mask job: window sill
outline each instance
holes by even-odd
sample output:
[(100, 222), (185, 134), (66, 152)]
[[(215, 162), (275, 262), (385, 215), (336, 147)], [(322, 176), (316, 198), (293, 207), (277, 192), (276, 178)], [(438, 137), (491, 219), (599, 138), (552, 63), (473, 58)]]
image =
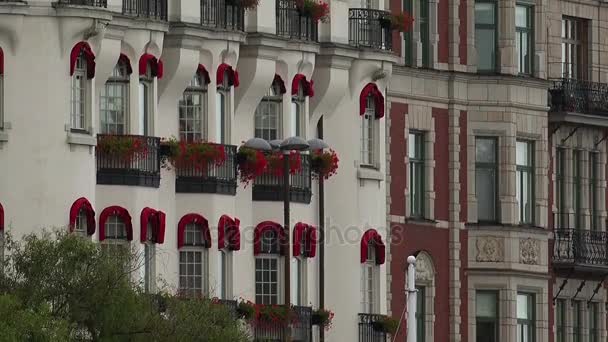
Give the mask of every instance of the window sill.
[(369, 167), (359, 166), (358, 170), (357, 171), (357, 177), (360, 179), (373, 180), (380, 181), (384, 181), (384, 174), (378, 170), (379, 169)]
[(96, 146), (97, 142), (97, 138), (89, 134), (83, 133), (68, 132), (67, 135), (67, 143), (73, 145), (95, 146)]

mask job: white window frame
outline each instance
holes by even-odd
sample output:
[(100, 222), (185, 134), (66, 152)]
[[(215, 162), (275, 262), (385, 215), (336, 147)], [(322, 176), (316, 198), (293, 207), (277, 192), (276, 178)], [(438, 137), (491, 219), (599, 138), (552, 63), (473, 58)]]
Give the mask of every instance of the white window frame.
[[(127, 238), (126, 224), (119, 215), (110, 215), (104, 225), (105, 233), (105, 238), (102, 244), (102, 248), (105, 249), (109, 256), (115, 257), (117, 252), (123, 248), (123, 253), (130, 253), (130, 244)], [(130, 255), (126, 254), (124, 267), (126, 273), (130, 273), (131, 269), (131, 264)], [(124, 230), (124, 236), (119, 235), (119, 230)], [(113, 234), (110, 234), (112, 228)]]
[[(119, 59), (113, 70), (112, 74), (100, 92), (99, 104), (100, 106), (99, 110), (100, 130), (101, 134), (128, 134), (129, 130), (129, 118), (130, 98), (129, 93), (130, 77), (127, 70), (127, 64)], [(122, 112), (122, 122), (119, 123), (117, 119), (109, 120), (108, 116), (115, 112), (117, 116)], [(112, 103), (117, 101), (122, 103), (122, 108), (114, 108), (110, 109)], [(114, 126), (114, 129), (108, 129), (109, 126)], [(118, 129), (121, 125), (123, 129)], [(114, 121), (113, 124), (109, 122)]]
[[(208, 138), (208, 111), (207, 86), (204, 77), (201, 73), (197, 72), (190, 81), (179, 102), (178, 107), (178, 123), (180, 140), (191, 141), (206, 141)], [(194, 103), (198, 97), (198, 105)], [(193, 122), (189, 126), (188, 122)], [(191, 115), (189, 117), (189, 110)], [(192, 129), (187, 129), (189, 127)]]
[(217, 281), (216, 296), (221, 299), (228, 300), (233, 299), (233, 256), (233, 252), (227, 249), (222, 249), (218, 251), (218, 264)]
[(308, 265), (307, 258), (300, 256), (296, 257), (293, 257), (290, 269), (291, 269), (291, 304), (298, 306), (303, 306), (307, 304), (307, 273)]
[(230, 138), (231, 134), (230, 128), (231, 126), (231, 87), (229, 83), (230, 76), (227, 70), (224, 74), (223, 83), (217, 85), (216, 94), (216, 127), (215, 127), (217, 136), (216, 137), (217, 142), (223, 144), (229, 144), (231, 140)]
[[(179, 291), (184, 293), (189, 296), (204, 296), (208, 295), (209, 277), (208, 264), (209, 266), (209, 253), (202, 236), (202, 231), (203, 227), (199, 224), (195, 223), (188, 223), (184, 230), (184, 246), (179, 250), (178, 263), (178, 285)], [(200, 256), (200, 269), (198, 270), (200, 274), (201, 286), (199, 290), (196, 286), (192, 288), (188, 286), (188, 280), (184, 285), (182, 278), (187, 278), (192, 277), (194, 282), (197, 276), (195, 268), (197, 267), (196, 261), (189, 263), (187, 256), (191, 253), (195, 258), (198, 253)], [(187, 269), (190, 264), (194, 265), (193, 274)], [(182, 265), (187, 272), (182, 274)], [(194, 238), (191, 241), (190, 237)], [(197, 235), (200, 239), (196, 238)]]
[(140, 76), (138, 93), (139, 101), (139, 130), (138, 134), (144, 136), (152, 136), (154, 129), (154, 107), (153, 103), (154, 93), (154, 79), (152, 76), (150, 66), (148, 66), (145, 75)]
[[(277, 233), (273, 231), (265, 231), (260, 238), (260, 243), (262, 247), (261, 253), (255, 256), (254, 263), (254, 284), (255, 302), (258, 304), (284, 304), (284, 267), (283, 256), (280, 255), (280, 239)], [(275, 283), (271, 280), (265, 281), (263, 276), (259, 279), (260, 272), (269, 272), (266, 267), (259, 268), (259, 263), (265, 263), (263, 262), (271, 263), (276, 262), (276, 284), (277, 288), (275, 293), (264, 291), (264, 285), (271, 285)], [(262, 292), (258, 292), (259, 284), (262, 288)], [(265, 297), (269, 297), (267, 301)]]
[(146, 241), (144, 245), (144, 291), (147, 293), (152, 293), (156, 292), (156, 246), (153, 240), (153, 231), (154, 227), (152, 222), (148, 222), (147, 230), (146, 235)]
[(361, 274), (361, 313), (366, 313), (373, 314), (379, 312), (379, 304), (380, 300), (379, 295), (380, 279), (379, 275), (380, 271), (379, 267), (376, 262), (376, 251), (374, 246), (370, 245), (368, 247), (368, 256), (366, 262), (362, 263)]
[[(83, 52), (81, 52), (75, 62), (73, 74), (71, 78), (70, 89), (70, 127), (72, 131), (89, 133), (90, 129), (90, 113), (89, 109), (90, 97), (90, 82), (87, 77), (87, 62)], [(80, 92), (78, 101), (75, 96), (77, 92)]]
[(371, 94), (367, 96), (366, 105), (366, 109), (360, 120), (360, 156), (361, 160), (360, 163), (362, 166), (373, 167), (378, 167), (378, 135), (379, 137), (378, 121), (376, 117), (375, 99)]
[(74, 227), (74, 231), (77, 235), (82, 236), (87, 236), (88, 226), (88, 217), (87, 212), (84, 208), (80, 208), (78, 213), (76, 219)]
[(306, 113), (306, 97), (304, 93), (304, 86), (302, 81), (300, 81), (300, 85), (298, 91), (296, 95), (292, 96), (291, 105), (291, 125), (290, 130), (291, 136), (296, 136), (304, 138), (306, 137), (305, 125)]
[[(282, 105), (283, 101), (283, 95), (280, 90), (278, 83), (273, 83), (257, 107), (254, 116), (254, 136), (260, 138), (270, 141), (278, 139), (282, 139), (283, 115)], [(274, 119), (274, 125), (270, 124)], [(275, 132), (274, 137), (272, 134), (273, 130)], [(271, 109), (271, 108), (274, 108), (274, 114)]]

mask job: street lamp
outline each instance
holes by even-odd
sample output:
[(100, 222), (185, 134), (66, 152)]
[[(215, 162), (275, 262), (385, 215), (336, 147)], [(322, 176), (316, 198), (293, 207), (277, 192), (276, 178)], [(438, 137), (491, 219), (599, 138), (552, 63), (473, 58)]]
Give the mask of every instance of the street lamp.
[(251, 138), (244, 143), (243, 146), (251, 149), (263, 151), (271, 151), (272, 149), (271, 145), (265, 140), (260, 138)]

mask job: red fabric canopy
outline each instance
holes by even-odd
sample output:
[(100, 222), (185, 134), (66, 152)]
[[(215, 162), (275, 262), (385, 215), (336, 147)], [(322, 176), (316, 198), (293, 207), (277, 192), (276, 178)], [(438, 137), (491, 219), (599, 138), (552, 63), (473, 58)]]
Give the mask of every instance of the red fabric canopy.
[(118, 63), (126, 64), (127, 74), (131, 75), (133, 70), (132, 69), (131, 63), (129, 57), (124, 54), (121, 53), (119, 58)]
[(81, 41), (74, 46), (71, 51), (70, 58), (70, 76), (73, 76), (77, 60), (82, 52), (87, 64), (87, 78), (90, 79), (94, 78), (95, 74), (95, 56), (90, 46), (87, 42)]
[[(278, 242), (280, 246), (283, 246), (285, 239), (285, 233), (281, 225), (275, 222), (271, 221), (266, 221), (259, 223), (256, 227), (254, 231), (254, 255), (258, 255), (262, 252), (261, 247), (261, 240), (263, 233), (269, 230), (275, 231), (276, 235), (279, 240)], [(280, 254), (283, 255), (285, 254), (284, 248), (280, 248)]]
[(222, 249), (226, 248), (233, 251), (237, 251), (240, 250), (240, 222), (237, 218), (233, 219), (226, 215), (222, 215), (219, 220), (218, 227), (218, 249)]
[(208, 72), (206, 68), (201, 64), (198, 65), (197, 73), (198, 73), (203, 77), (205, 84), (209, 84), (210, 82), (210, 77)]
[(92, 206), (86, 198), (82, 197), (75, 201), (72, 205), (70, 209), (69, 220), (69, 229), (72, 233), (76, 225), (76, 221), (79, 213), (83, 209), (87, 217), (87, 228), (86, 230), (88, 235), (93, 235), (95, 232), (95, 212)]
[(4, 229), (4, 209), (2, 205), (0, 203), (0, 231), (3, 231)]
[(367, 99), (370, 94), (373, 98), (375, 103), (375, 114), (376, 118), (380, 119), (380, 118), (384, 117), (385, 110), (384, 105), (384, 97), (381, 92), (378, 88), (376, 84), (372, 83), (368, 83), (363, 89), (360, 95), (360, 115), (364, 115), (366, 110), (367, 104)]
[(3, 75), (4, 73), (4, 54), (2, 49), (0, 47), (0, 75)]
[(165, 222), (165, 214), (161, 211), (160, 211), (147, 207), (142, 210), (140, 218), (141, 231), (140, 240), (144, 244), (147, 240), (147, 235), (148, 223), (152, 222), (152, 229), (154, 230), (152, 233), (152, 242), (155, 243), (161, 244), (164, 242)]
[(317, 231), (316, 227), (309, 225), (307, 230), (306, 231), (306, 253), (309, 258), (313, 258), (316, 256), (317, 236)]
[(302, 256), (306, 257), (311, 258), (315, 257), (316, 253), (317, 236), (316, 232), (316, 228), (311, 225), (299, 222), (295, 225), (294, 229), (293, 238), (293, 256)]
[(238, 87), (240, 83), (239, 78), (238, 72), (232, 69), (234, 68), (226, 63), (222, 63), (217, 70), (216, 83), (218, 86), (223, 84), (225, 75), (229, 76), (228, 77), (228, 85), (231, 86)]
[(147, 69), (149, 65), (151, 74), (152, 77), (163, 78), (164, 68), (162, 60), (158, 59), (150, 54), (146, 53), (140, 57), (139, 64), (139, 75), (146, 75)]
[(186, 225), (193, 223), (201, 226), (202, 239), (204, 242), (204, 247), (209, 248), (211, 247), (211, 237), (208, 223), (207, 219), (200, 215), (195, 213), (191, 213), (183, 216), (180, 220), (178, 224), (178, 238), (177, 236), (178, 244), (178, 249), (183, 248), (185, 241), (185, 231)]
[(118, 206), (111, 206), (106, 208), (101, 212), (99, 222), (99, 241), (103, 241), (106, 239), (105, 232), (105, 224), (107, 220), (110, 216), (116, 215), (122, 220), (126, 227), (127, 239), (128, 241), (132, 241), (133, 237), (132, 221), (128, 210), (122, 207)]
[(314, 83), (311, 79), (311, 81), (307, 81), (305, 75), (301, 74), (296, 74), (292, 82), (292, 95), (297, 95), (301, 84), (303, 86), (303, 90), (304, 96), (313, 97), (314, 95)]
[(361, 258), (361, 263), (365, 263), (368, 259), (368, 247), (375, 247), (376, 257), (376, 263), (380, 265), (385, 263), (385, 246), (379, 233), (375, 229), (370, 229), (364, 233), (361, 242), (361, 253), (360, 260)]
[(286, 93), (286, 89), (285, 84), (282, 78), (277, 74), (275, 74), (273, 81), (273, 86), (276, 82), (279, 86), (281, 95)]

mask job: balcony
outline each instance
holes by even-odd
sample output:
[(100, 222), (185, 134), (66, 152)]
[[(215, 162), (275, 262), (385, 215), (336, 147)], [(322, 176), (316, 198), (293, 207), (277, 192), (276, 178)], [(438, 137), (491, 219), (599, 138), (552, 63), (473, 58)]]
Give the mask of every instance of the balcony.
[(378, 330), (375, 326), (382, 316), (382, 315), (362, 313), (359, 313), (359, 342), (387, 342), (387, 334), (384, 332)]
[(575, 123), (608, 126), (608, 84), (565, 78), (554, 81), (552, 86), (549, 90), (550, 99), (549, 102), (551, 114), (548, 119), (553, 122), (560, 121), (565, 121)]
[(584, 273), (601, 278), (608, 274), (608, 233), (601, 231), (596, 231), (577, 229), (556, 229), (554, 232), (555, 237), (553, 257), (553, 267), (557, 270), (562, 270), (568, 273), (575, 272), (580, 273)]
[(244, 31), (244, 9), (232, 3), (235, 0), (201, 0), (201, 25), (205, 27), (234, 31)]
[[(293, 307), (296, 317), (296, 322), (291, 325), (291, 341), (298, 342), (308, 342), (312, 341), (312, 307), (294, 306)], [(280, 342), (285, 341), (285, 329), (283, 325), (279, 324), (265, 324), (262, 326), (256, 326), (254, 329), (254, 342)]]
[(390, 20), (390, 12), (379, 10), (360, 8), (351, 8), (349, 11), (349, 45), (361, 48), (368, 48), (376, 50), (392, 51), (392, 34)]
[(237, 146), (229, 145), (224, 145), (225, 157), (225, 162), (219, 166), (213, 163), (209, 163), (204, 171), (193, 166), (189, 167), (176, 169), (176, 193), (213, 193), (231, 195), (235, 195), (237, 186), (236, 159)]
[(277, 36), (303, 41), (318, 42), (318, 24), (309, 16), (302, 15), (296, 5), (296, 0), (276, 0), (276, 18)]
[[(267, 171), (253, 181), (252, 198), (255, 201), (283, 201), (284, 196), (283, 181), (283, 177), (276, 175), (269, 171)], [(309, 204), (311, 200), (311, 168), (309, 155), (301, 155), (302, 161), (302, 166), (299, 172), (290, 175), (290, 201), (298, 203), (302, 203)]]
[(123, 0), (122, 14), (129, 16), (141, 18), (155, 20), (167, 21), (167, 0)]
[[(97, 180), (97, 184), (114, 185), (139, 186), (159, 188), (160, 183), (160, 158), (159, 154), (160, 138), (156, 137), (129, 135), (112, 136), (108, 135), (97, 135), (98, 146), (96, 156)], [(106, 149), (99, 146), (112, 146)]]
[(230, 313), (234, 319), (238, 319), (238, 312), (237, 314), (238, 303), (236, 300), (232, 300), (220, 299), (218, 301), (220, 304), (225, 306)]
[[(92, 7), (107, 8), (107, 0), (59, 0), (57, 4), (64, 5), (68, 5), (87, 6)], [(9, 1), (4, 0), (0, 0), (0, 2), (9, 2)], [(17, 1), (13, 0), (11, 2), (19, 2), (21, 1)]]

